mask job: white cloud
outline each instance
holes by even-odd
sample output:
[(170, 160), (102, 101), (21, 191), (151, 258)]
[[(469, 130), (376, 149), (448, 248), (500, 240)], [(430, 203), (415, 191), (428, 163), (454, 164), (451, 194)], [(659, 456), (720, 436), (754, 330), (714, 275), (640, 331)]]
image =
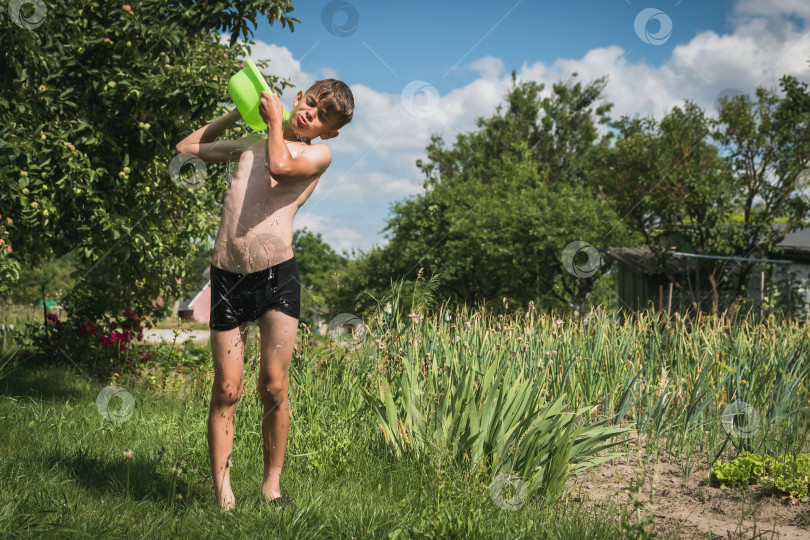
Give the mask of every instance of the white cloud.
[(493, 79), (499, 77), (504, 68), (504, 63), (502, 59), (490, 56), (487, 56), (474, 61), (469, 64), (469, 69), (478, 73), (483, 79)]
[(316, 234), (320, 234), (325, 242), (338, 252), (348, 251), (359, 246), (365, 247), (365, 242), (362, 234), (353, 228), (345, 226), (346, 224), (336, 219), (322, 215), (314, 214), (310, 212), (299, 212), (295, 220), (295, 229), (300, 230), (306, 228), (310, 231)]
[(788, 15), (797, 16), (805, 21), (810, 20), (810, 4), (805, 0), (738, 0), (734, 8), (734, 12), (740, 16), (758, 15), (770, 18), (778, 17), (782, 15)]

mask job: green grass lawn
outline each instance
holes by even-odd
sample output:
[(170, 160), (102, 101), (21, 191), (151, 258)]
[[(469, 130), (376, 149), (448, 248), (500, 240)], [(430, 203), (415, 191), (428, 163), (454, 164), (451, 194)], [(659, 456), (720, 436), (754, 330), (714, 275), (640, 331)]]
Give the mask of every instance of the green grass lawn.
[[(371, 429), (358, 429), (364, 422), (349, 423), (327, 405), (316, 415), (304, 405), (306, 390), (295, 400), (291, 384), (291, 406), (299, 412), (291, 417), (290, 438), (281, 487), (296, 506), (281, 510), (260, 504), (261, 460), (258, 394), (247, 391), (237, 410), (232, 479), (237, 505), (233, 512), (221, 512), (214, 503), (212, 480), (209, 475), (206, 430), (208, 403), (205, 371), (182, 382), (176, 391), (156, 393), (133, 378), (117, 382), (134, 397), (134, 407), (127, 421), (113, 422), (99, 414), (95, 401), (104, 384), (87, 380), (70, 367), (27, 364), (0, 384), (0, 467), (0, 532), (4, 537), (49, 534), (70, 537), (251, 537), (328, 538), (443, 537), (606, 538), (621, 537), (618, 519), (605, 507), (595, 516), (565, 502), (548, 511), (530, 501), (517, 511), (502, 510), (489, 499), (488, 479), (447, 463), (438, 469), (427, 460), (393, 459)], [(120, 407), (120, 398), (114, 396), (107, 405), (113, 411)], [(181, 473), (171, 470), (182, 459)], [(124, 458), (126, 449), (133, 451), (131, 460)]]

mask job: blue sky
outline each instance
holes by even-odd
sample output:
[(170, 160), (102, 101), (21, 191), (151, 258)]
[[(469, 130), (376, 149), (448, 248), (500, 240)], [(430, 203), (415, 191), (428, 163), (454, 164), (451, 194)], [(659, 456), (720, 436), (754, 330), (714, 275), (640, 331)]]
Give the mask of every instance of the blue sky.
[[(256, 38), (288, 48), (296, 58), (302, 57), (317, 42), (321, 41), (304, 60), (305, 65), (333, 67), (348, 84), (373, 82), (373, 86), (381, 91), (400, 92), (403, 80), (420, 79), (430, 81), (442, 94), (472, 81), (474, 73), (463, 67), (471, 61), (485, 55), (501, 58), (508, 69), (537, 61), (552, 62), (558, 58), (579, 58), (594, 48), (614, 45), (638, 51), (638, 58), (656, 64), (669, 57), (674, 46), (704, 30), (725, 31), (729, 29), (728, 15), (734, 4), (729, 0), (698, 1), (693, 0), (661, 2), (655, 5), (673, 19), (672, 37), (663, 46), (643, 46), (633, 29), (634, 19), (640, 8), (649, 7), (648, 3), (632, 5), (622, 0), (599, 0), (558, 2), (524, 0), (520, 2), (370, 2), (358, 1), (352, 2), (359, 18), (356, 30), (351, 35), (343, 37), (330, 34), (322, 25), (321, 14), (327, 2), (301, 2), (294, 12), (303, 23), (292, 33), (265, 25), (256, 33)], [(338, 27), (347, 23), (349, 15), (346, 9), (334, 13)], [(445, 75), (461, 59), (461, 66)], [(390, 72), (385, 64), (391, 67), (399, 77)]]
[[(330, 145), (335, 158), (312, 196), (296, 216), (296, 228), (306, 227), (321, 234), (336, 250), (363, 249), (386, 242), (381, 232), (392, 203), (420, 192), (422, 176), (415, 164), (434, 132), (452, 141), (457, 133), (474, 129), (476, 117), (491, 115), (509, 87), (511, 70), (517, 70), (519, 78), (551, 84), (576, 72), (586, 81), (608, 74), (607, 100), (614, 103), (613, 115), (649, 115), (659, 118), (684, 99), (691, 99), (712, 112), (717, 95), (729, 87), (751, 94), (757, 86), (775, 87), (779, 77), (787, 72), (809, 82), (810, 37), (806, 23), (810, 16), (810, 2), (803, 0), (673, 0), (651, 3), (634, 0), (585, 0), (562, 2), (511, 0), (506, 2), (434, 1), (389, 2), (353, 0), (294, 2), (295, 14), (301, 21), (293, 33), (280, 26), (259, 25), (250, 57), (272, 61), (266, 71), (286, 77), (303, 89), (319, 78), (336, 77), (350, 85), (356, 100), (355, 118)], [(294, 91), (286, 91), (281, 100), (289, 107)]]

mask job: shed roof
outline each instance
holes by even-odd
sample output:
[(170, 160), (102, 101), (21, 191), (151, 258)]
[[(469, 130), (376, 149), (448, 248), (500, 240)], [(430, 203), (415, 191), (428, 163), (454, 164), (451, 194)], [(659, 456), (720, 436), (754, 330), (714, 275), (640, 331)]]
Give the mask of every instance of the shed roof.
[(647, 275), (655, 275), (664, 273), (677, 274), (687, 271), (694, 271), (695, 267), (695, 260), (672, 256), (668, 258), (664, 265), (664, 270), (653, 261), (650, 249), (646, 246), (639, 247), (613, 247), (607, 248), (607, 253), (637, 272)]
[[(638, 247), (610, 247), (606, 250), (608, 254), (637, 272), (647, 275), (676, 274), (686, 271), (694, 271), (696, 266), (695, 259), (674, 256), (669, 258), (662, 268), (653, 261), (650, 249), (646, 246)], [(796, 253), (810, 254), (810, 226), (802, 229), (789, 231), (780, 243), (776, 244), (785, 254)], [(772, 224), (773, 229), (782, 231), (786, 228), (786, 224)], [(773, 258), (780, 258), (774, 254)]]
[[(775, 246), (787, 252), (805, 253), (810, 254), (810, 226), (809, 226), (799, 230), (793, 230), (787, 233), (782, 241)], [(772, 226), (779, 231), (784, 230), (787, 224), (776, 224)]]

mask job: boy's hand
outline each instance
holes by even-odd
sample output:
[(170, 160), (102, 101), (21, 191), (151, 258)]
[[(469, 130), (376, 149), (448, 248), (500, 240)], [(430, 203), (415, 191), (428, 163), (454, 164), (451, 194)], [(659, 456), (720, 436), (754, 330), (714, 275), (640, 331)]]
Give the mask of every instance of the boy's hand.
[(261, 91), (259, 111), (264, 122), (269, 126), (281, 125), (283, 118), (283, 108), (277, 95), (265, 91)]

